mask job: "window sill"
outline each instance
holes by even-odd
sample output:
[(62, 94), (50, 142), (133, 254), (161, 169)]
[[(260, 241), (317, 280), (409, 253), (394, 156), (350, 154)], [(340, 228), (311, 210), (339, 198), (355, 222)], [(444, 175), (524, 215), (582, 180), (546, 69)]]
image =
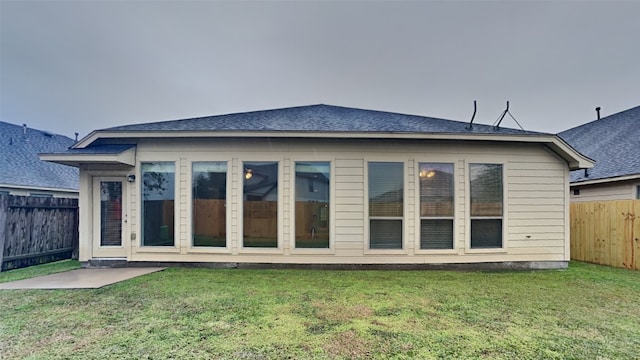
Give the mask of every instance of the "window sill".
[(161, 247), (155, 246), (139, 246), (134, 249), (135, 254), (136, 253), (180, 253), (180, 249), (174, 246)]
[(466, 248), (465, 250), (465, 254), (505, 254), (507, 253), (507, 249), (505, 248)]
[(290, 248), (290, 253), (294, 255), (334, 255), (335, 253), (335, 249), (331, 248)]
[(187, 251), (188, 253), (201, 254), (231, 254), (232, 252), (230, 248), (226, 247), (189, 247)]
[(283, 249), (282, 247), (274, 248), (244, 247), (240, 247), (239, 249), (238, 247), (238, 254), (283, 254)]
[(362, 252), (366, 255), (408, 255), (408, 250), (406, 249), (367, 249)]
[(459, 254), (459, 250), (457, 249), (415, 249), (415, 254), (418, 255), (457, 255)]

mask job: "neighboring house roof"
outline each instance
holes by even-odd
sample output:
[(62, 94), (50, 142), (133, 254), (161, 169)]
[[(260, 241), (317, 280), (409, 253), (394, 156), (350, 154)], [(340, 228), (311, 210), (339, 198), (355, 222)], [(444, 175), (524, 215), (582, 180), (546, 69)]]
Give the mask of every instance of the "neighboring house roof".
[(38, 156), (39, 153), (64, 151), (74, 144), (74, 140), (64, 136), (0, 121), (0, 152), (2, 156), (0, 160), (0, 185), (40, 189), (56, 189), (79, 190), (79, 176), (78, 168), (41, 161)]
[(114, 156), (105, 155), (118, 153), (119, 149), (109, 149), (110, 144), (136, 143), (138, 138), (197, 137), (245, 137), (336, 138), (350, 139), (361, 138), (468, 140), (529, 142), (534, 143), (542, 143), (564, 158), (572, 169), (577, 168), (590, 167), (592, 162), (574, 150), (554, 134), (498, 127), (476, 123), (472, 126), (467, 122), (448, 120), (436, 118), (326, 105), (305, 106), (240, 113), (149, 123), (120, 126), (94, 131), (74, 145), (72, 149), (61, 153), (50, 153), (40, 157), (45, 160), (74, 165), (82, 163), (92, 153), (81, 153), (80, 149), (90, 149), (98, 145), (102, 147), (102, 161), (110, 161), (131, 165), (134, 158), (124, 153)]
[(588, 123), (562, 132), (557, 134), (578, 151), (596, 161), (595, 166), (587, 171), (585, 176), (585, 171), (575, 171), (571, 173), (571, 183), (588, 182), (607, 179), (618, 180), (629, 177), (640, 177), (640, 106), (638, 106)]

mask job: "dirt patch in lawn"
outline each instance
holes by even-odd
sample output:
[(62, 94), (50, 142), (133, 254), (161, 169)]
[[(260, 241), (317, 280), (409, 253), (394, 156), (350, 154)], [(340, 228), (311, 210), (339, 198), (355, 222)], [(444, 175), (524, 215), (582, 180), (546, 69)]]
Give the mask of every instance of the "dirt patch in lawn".
[(349, 330), (349, 331), (338, 333), (332, 336), (331, 340), (323, 346), (325, 351), (332, 356), (343, 358), (357, 359), (368, 358), (371, 354), (371, 343), (367, 340), (358, 335), (358, 333), (354, 330)]

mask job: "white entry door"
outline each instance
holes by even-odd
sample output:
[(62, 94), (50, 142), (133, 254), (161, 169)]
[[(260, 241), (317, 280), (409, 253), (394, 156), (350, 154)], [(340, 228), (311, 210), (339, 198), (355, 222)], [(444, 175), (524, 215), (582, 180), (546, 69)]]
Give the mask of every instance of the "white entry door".
[(126, 214), (125, 210), (126, 188), (126, 183), (124, 178), (114, 178), (94, 177), (93, 186), (93, 225), (93, 257), (98, 258), (126, 258), (125, 239), (125, 232)]

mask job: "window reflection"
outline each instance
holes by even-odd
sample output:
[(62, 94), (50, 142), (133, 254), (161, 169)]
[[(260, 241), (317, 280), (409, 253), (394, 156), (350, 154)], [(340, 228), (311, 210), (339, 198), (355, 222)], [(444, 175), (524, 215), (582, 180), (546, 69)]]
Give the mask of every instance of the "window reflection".
[(277, 236), (278, 226), (278, 220), (277, 216), (278, 208), (278, 162), (244, 162), (243, 191), (243, 247), (277, 248), (278, 240)]

